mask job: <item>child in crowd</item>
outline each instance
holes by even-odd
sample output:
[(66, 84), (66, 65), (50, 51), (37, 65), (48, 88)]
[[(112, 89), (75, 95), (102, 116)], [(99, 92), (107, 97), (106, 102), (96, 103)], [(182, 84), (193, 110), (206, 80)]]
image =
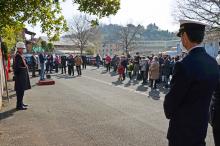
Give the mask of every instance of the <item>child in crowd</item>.
[(132, 64), (132, 61), (129, 61), (128, 70), (128, 74), (131, 81), (132, 77), (132, 73), (134, 68), (133, 62)]
[(123, 81), (123, 75), (125, 70), (124, 66), (120, 63), (118, 67), (119, 80), (118, 78), (119, 81)]

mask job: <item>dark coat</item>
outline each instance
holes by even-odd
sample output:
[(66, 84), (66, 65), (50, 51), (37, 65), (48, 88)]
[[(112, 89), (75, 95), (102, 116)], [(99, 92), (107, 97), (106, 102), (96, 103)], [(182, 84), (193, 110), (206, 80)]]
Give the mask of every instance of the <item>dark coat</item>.
[(30, 80), (29, 78), (27, 65), (25, 63), (23, 58), (22, 60), (22, 56), (18, 54), (17, 53), (14, 60), (14, 64), (13, 66), (14, 70), (15, 82), (15, 91), (22, 91), (26, 90), (31, 89)]
[(197, 142), (204, 141), (206, 136), (208, 124), (209, 116), (209, 108), (210, 102), (213, 92), (217, 85), (218, 79), (218, 66), (216, 61), (206, 53), (205, 48), (199, 47), (190, 51), (188, 55), (181, 61), (175, 64), (173, 77), (171, 83), (171, 88), (169, 92), (165, 97), (164, 105), (164, 109), (166, 117), (170, 120), (168, 134), (167, 136), (170, 142), (175, 146), (198, 146)]
[[(212, 99), (212, 102), (210, 110), (211, 112), (211, 124), (213, 128), (218, 129), (219, 132), (220, 130), (220, 79), (219, 77), (218, 84), (218, 85), (214, 93), (214, 95)], [(220, 65), (219, 67), (219, 74), (220, 72)]]
[(163, 75), (168, 76), (170, 75), (170, 67), (171, 65), (169, 60), (165, 60), (164, 62), (163, 71)]

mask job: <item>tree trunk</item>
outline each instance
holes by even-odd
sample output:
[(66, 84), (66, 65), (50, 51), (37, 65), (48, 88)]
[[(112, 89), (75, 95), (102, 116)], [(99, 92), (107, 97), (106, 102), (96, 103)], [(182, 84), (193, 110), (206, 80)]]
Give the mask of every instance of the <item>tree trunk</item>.
[(83, 48), (81, 46), (80, 51), (81, 57), (83, 54)]

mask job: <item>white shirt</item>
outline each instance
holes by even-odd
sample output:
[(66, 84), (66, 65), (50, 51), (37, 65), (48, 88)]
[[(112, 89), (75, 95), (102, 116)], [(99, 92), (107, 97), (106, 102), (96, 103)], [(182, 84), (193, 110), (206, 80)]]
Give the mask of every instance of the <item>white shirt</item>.
[(199, 44), (195, 46), (188, 50), (188, 53), (194, 49), (199, 47), (203, 47), (202, 44)]

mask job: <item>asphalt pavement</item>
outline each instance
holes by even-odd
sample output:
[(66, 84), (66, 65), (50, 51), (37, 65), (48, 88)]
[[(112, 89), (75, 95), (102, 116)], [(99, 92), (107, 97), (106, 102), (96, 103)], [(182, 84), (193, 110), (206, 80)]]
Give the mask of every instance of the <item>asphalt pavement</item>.
[[(32, 85), (32, 89), (25, 93), (25, 103), (29, 105), (28, 111), (16, 111), (14, 107), (16, 102), (14, 92), (10, 92), (12, 99), (10, 104), (0, 112), (0, 145), (3, 146), (167, 146), (166, 134), (168, 126), (168, 120), (165, 118), (163, 110), (163, 99), (168, 90), (161, 88), (153, 90), (146, 85), (142, 85), (140, 81), (134, 80), (130, 81), (127, 79), (122, 82), (117, 81), (118, 76), (114, 72), (107, 73), (104, 68), (98, 69), (94, 67), (89, 67), (82, 71), (83, 75), (79, 77), (74, 77), (66, 75), (54, 74), (51, 77), (55, 80), (56, 84), (52, 86), (36, 86), (37, 78), (31, 79)], [(207, 138), (207, 146), (214, 146), (210, 127)]]

